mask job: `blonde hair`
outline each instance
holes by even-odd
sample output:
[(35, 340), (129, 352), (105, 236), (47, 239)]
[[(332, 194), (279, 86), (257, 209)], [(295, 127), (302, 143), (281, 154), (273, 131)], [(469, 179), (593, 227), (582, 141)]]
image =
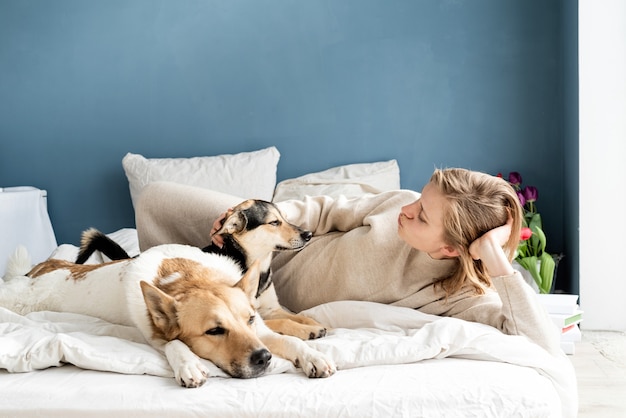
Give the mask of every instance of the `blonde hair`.
[(523, 212), (517, 196), (512, 186), (502, 178), (471, 170), (456, 168), (436, 169), (429, 181), (445, 196), (447, 203), (444, 209), (443, 218), (444, 231), (443, 240), (459, 252), (457, 267), (450, 276), (440, 279), (438, 283), (444, 291), (447, 297), (457, 292), (466, 284), (473, 286), (476, 294), (484, 294), (484, 286), (491, 287), (491, 280), (480, 260), (474, 260), (469, 253), (470, 244), (489, 230), (505, 224), (510, 216), (512, 220), (511, 234), (503, 249), (511, 262), (518, 244), (522, 224)]

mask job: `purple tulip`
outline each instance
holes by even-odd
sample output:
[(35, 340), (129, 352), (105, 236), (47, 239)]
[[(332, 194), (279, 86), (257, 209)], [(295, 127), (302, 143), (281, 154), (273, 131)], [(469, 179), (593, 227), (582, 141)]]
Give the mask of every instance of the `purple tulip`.
[(524, 197), (527, 202), (533, 202), (537, 201), (538, 197), (538, 191), (536, 187), (532, 186), (526, 186), (523, 191), (523, 193)]
[(508, 180), (513, 186), (518, 187), (520, 186), (522, 182), (522, 178), (520, 173), (516, 172), (511, 172), (510, 171)]
[(517, 191), (517, 195), (520, 202), (520, 204), (523, 208), (526, 203), (526, 199), (522, 193), (523, 192)]

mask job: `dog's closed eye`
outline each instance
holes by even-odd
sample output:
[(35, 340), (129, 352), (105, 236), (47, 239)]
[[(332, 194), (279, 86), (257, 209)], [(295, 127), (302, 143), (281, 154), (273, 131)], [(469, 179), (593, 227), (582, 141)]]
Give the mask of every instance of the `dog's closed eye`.
[(225, 329), (221, 327), (214, 327), (216, 328), (212, 328), (206, 331), (205, 332), (206, 335), (221, 335), (225, 334)]
[(270, 222), (267, 224), (274, 226), (280, 226), (281, 224), (282, 223), (278, 220), (275, 220)]

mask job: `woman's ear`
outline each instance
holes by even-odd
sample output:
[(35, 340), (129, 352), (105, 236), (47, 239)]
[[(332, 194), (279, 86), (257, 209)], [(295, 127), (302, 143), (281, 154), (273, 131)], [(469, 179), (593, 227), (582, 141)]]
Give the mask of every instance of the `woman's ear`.
[(450, 258), (454, 257), (458, 257), (460, 255), (458, 251), (453, 247), (449, 245), (446, 245), (442, 247), (442, 251), (441, 249), (443, 255)]

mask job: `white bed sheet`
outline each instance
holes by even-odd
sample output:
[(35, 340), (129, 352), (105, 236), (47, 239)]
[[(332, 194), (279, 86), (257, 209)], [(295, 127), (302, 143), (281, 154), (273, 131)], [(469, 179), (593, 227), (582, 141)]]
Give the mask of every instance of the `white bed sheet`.
[(39, 416), (64, 418), (111, 417), (166, 417), (179, 418), (204, 416), (227, 417), (404, 417), (561, 417), (557, 393), (549, 380), (538, 375), (534, 370), (509, 364), (452, 358), (401, 365), (373, 366), (340, 371), (330, 379), (309, 379), (300, 374), (286, 373), (245, 380), (239, 379), (213, 378), (198, 389), (184, 389), (175, 384), (174, 379), (144, 375), (128, 375), (79, 369), (72, 365), (30, 373), (9, 374), (0, 370), (0, 415), (4, 417), (28, 417)]
[[(328, 336), (308, 343), (333, 357), (339, 366), (338, 374), (326, 379), (309, 379), (284, 360), (276, 358), (266, 376), (248, 380), (214, 377), (199, 389), (183, 389), (177, 385), (164, 358), (141, 340), (136, 330), (84, 316), (64, 313), (39, 312), (21, 316), (0, 308), (0, 370), (0, 399), (0, 416), (111, 416), (115, 414), (127, 416), (266, 416), (270, 417), (291, 416), (311, 417), (330, 416), (389, 416), (574, 417), (577, 410), (576, 378), (570, 361), (565, 355), (554, 357), (522, 337), (505, 335), (491, 327), (450, 318), (433, 317), (414, 310), (372, 303), (344, 301), (322, 305), (304, 312), (332, 328)], [(75, 249), (62, 246), (60, 253), (71, 254)], [(77, 366), (53, 367), (69, 362)]]

